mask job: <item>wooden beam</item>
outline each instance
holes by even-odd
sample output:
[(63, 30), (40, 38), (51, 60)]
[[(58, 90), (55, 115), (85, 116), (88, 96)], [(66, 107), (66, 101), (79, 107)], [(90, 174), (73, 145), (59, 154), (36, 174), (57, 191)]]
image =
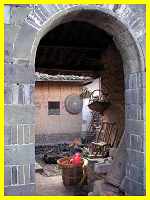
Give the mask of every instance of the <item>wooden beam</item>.
[(51, 46), (43, 45), (39, 45), (39, 47), (37, 48), (41, 49), (39, 48), (44, 49), (42, 48), (47, 49), (65, 49), (74, 50), (89, 51), (99, 51), (103, 48), (98, 47), (100, 48), (88, 47), (82, 47), (68, 46), (59, 46), (49, 45)]
[(100, 71), (86, 70), (81, 70), (73, 69), (75, 70), (70, 69), (56, 68), (58, 67), (53, 68), (55, 67), (46, 67), (48, 68), (40, 67), (35, 67), (35, 69), (37, 72), (46, 73), (52, 75), (62, 74), (67, 75), (75, 75), (84, 76), (88, 76), (96, 78), (100, 76), (101, 72)]

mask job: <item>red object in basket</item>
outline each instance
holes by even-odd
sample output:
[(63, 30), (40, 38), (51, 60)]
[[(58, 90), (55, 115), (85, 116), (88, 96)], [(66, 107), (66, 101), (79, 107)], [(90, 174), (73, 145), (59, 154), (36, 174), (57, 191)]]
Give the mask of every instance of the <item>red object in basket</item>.
[(76, 153), (72, 158), (71, 160), (70, 160), (72, 164), (76, 165), (80, 165), (81, 163), (81, 157), (80, 153)]

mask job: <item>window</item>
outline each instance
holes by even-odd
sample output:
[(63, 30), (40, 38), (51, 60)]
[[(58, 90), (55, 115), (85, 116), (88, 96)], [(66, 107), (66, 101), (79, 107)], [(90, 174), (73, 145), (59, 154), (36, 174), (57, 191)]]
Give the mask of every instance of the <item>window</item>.
[(60, 102), (48, 102), (48, 115), (59, 115), (60, 113)]

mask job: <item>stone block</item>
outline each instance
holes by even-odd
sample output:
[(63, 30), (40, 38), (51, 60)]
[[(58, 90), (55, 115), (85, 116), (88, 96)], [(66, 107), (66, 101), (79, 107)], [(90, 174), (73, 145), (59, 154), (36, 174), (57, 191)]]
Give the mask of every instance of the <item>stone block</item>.
[(4, 50), (4, 62), (7, 63), (12, 63), (13, 61), (13, 46), (9, 44), (5, 43)]
[(17, 183), (17, 166), (13, 166), (12, 169), (12, 185), (16, 185)]
[(129, 105), (126, 105), (125, 110), (125, 115), (126, 119), (133, 120), (143, 120), (144, 118), (144, 113), (143, 112), (144, 106), (139, 104), (133, 104)]
[(13, 145), (5, 147), (5, 164), (8, 165), (22, 165), (31, 163), (35, 163), (35, 148), (33, 144), (28, 144), (30, 145)]
[(138, 38), (144, 34), (145, 34), (146, 29), (145, 26), (145, 15), (141, 15), (139, 16), (138, 14), (138, 18), (134, 20), (132, 20), (131, 24), (130, 22), (130, 27), (131, 27), (134, 33), (134, 37), (137, 39)]
[(124, 12), (119, 16), (123, 19), (121, 21), (126, 24), (129, 28), (130, 29), (132, 29), (132, 34), (133, 32), (134, 37), (138, 38), (144, 31), (145, 33), (145, 12), (140, 12), (140, 5), (136, 12), (135, 13), (135, 8), (134, 10), (129, 6), (131, 5), (127, 6), (123, 5), (124, 9), (122, 11)]
[(15, 104), (17, 105), (18, 103), (18, 98), (19, 88), (18, 84), (13, 84), (11, 85), (12, 87), (12, 104), (16, 105)]
[(146, 121), (146, 101), (143, 105), (143, 120)]
[(13, 80), (15, 76), (15, 69), (13, 64), (11, 64), (5, 63), (4, 70), (4, 76), (5, 86), (7, 82), (8, 83), (11, 82), (9, 83), (13, 82)]
[(34, 183), (35, 181), (35, 164), (30, 164), (30, 183)]
[(32, 101), (33, 91), (34, 85), (26, 84), (24, 84), (23, 92), (24, 98), (24, 104), (31, 104), (34, 102)]
[(144, 55), (145, 58), (146, 54), (146, 34), (144, 33), (137, 38), (142, 49), (142, 51)]
[(19, 32), (19, 27), (14, 25), (15, 26), (11, 25), (5, 25), (4, 30), (5, 30), (4, 45), (5, 54), (4, 55), (4, 59), (6, 63), (11, 63), (13, 60), (13, 45), (15, 41), (15, 37), (16, 37), (18, 30)]
[(136, 89), (137, 87), (137, 73), (133, 73), (129, 74), (129, 89)]
[(129, 74), (124, 74), (124, 79), (125, 89), (129, 89)]
[(11, 186), (5, 187), (5, 196), (31, 196), (33, 195), (34, 197), (35, 193), (35, 184), (27, 184), (29, 185), (25, 185)]
[(129, 90), (125, 90), (125, 100), (126, 104), (137, 104), (137, 90), (131, 89), (127, 89)]
[(130, 33), (128, 32), (130, 31), (125, 31), (123, 32), (119, 32), (121, 33), (117, 34), (117, 36), (116, 40), (120, 43), (122, 43), (123, 46), (128, 46), (133, 44), (133, 39)]
[(143, 168), (144, 166), (144, 162), (145, 156), (144, 158), (144, 153), (136, 151), (131, 149), (127, 149), (128, 159), (129, 163), (130, 162), (134, 165), (140, 168)]
[(115, 157), (113, 160), (111, 167), (111, 169), (107, 174), (105, 180), (109, 183), (117, 187), (119, 187), (119, 184), (120, 186), (122, 180), (125, 175), (125, 162), (126, 164), (128, 157), (127, 159), (126, 144), (126, 135), (125, 132), (121, 139), (120, 143), (117, 149)]
[(32, 9), (33, 8), (25, 7), (14, 7), (16, 6), (12, 7), (11, 12), (11, 24), (15, 24), (19, 25), (23, 23), (24, 19), (25, 19)]
[[(124, 59), (129, 59), (133, 60), (134, 58), (137, 59), (137, 55), (138, 57), (136, 48), (135, 44), (132, 44), (126, 47), (124, 53), (123, 51), (123, 55)], [(136, 67), (135, 65), (134, 67)]]
[(109, 184), (102, 179), (103, 180), (98, 180), (94, 182), (94, 185), (93, 196), (120, 196), (119, 191), (120, 190), (116, 187), (110, 184)]
[(10, 24), (5, 24), (4, 29), (4, 40), (6, 45), (6, 43), (9, 44), (13, 45), (14, 41), (15, 43), (16, 36), (19, 31), (20, 26), (16, 25), (12, 24), (14, 25)]
[[(31, 51), (34, 40), (35, 40), (35, 36), (37, 32), (38, 31), (31, 26), (24, 22), (21, 27), (18, 37), (16, 39), (14, 47), (14, 58), (29, 59), (31, 55)], [(27, 36), (29, 37), (26, 37)]]
[(10, 24), (10, 20), (11, 6), (9, 5), (5, 5), (4, 10), (4, 23), (6, 24)]
[[(44, 4), (42, 5), (38, 5), (38, 8), (41, 10), (39, 10), (42, 15), (43, 15), (44, 19), (48, 18), (50, 15), (50, 11), (52, 11), (48, 9), (48, 6), (50, 6), (50, 4), (46, 5), (48, 4)], [(45, 17), (44, 18), (44, 16), (45, 16)]]
[(4, 185), (6, 186), (11, 185), (11, 167), (7, 166), (7, 168), (5, 165), (4, 178)]
[(34, 94), (35, 84), (31, 84), (30, 87), (29, 92), (30, 96), (30, 100), (29, 98), (30, 101), (30, 104), (34, 104), (35, 99), (34, 98)]
[(4, 92), (4, 98), (5, 104), (12, 104), (12, 97), (13, 99), (12, 94), (12, 87), (7, 85), (5, 85)]
[(144, 70), (143, 72), (139, 72), (137, 75), (137, 84), (138, 88), (146, 88), (146, 73)]
[(22, 165), (18, 166), (18, 184), (25, 184), (25, 183), (24, 176), (25, 178), (24, 171), (24, 167), (25, 166)]
[(111, 168), (111, 163), (95, 163), (94, 169), (95, 173), (100, 174), (104, 174), (110, 172)]
[(33, 104), (33, 91), (34, 85), (28, 84), (22, 84), (16, 83), (18, 84), (4, 84), (6, 85), (5, 88), (5, 104), (11, 104), (15, 105), (20, 104), (24, 104), (26, 105)]
[(131, 143), (130, 148), (133, 148), (131, 149), (139, 151), (143, 152), (144, 150), (143, 145), (144, 147), (143, 143), (144, 145), (143, 137), (138, 135), (132, 135), (131, 133), (130, 138), (130, 145)]
[(145, 168), (140, 168), (136, 166), (135, 166), (132, 164), (128, 163), (126, 166), (126, 176), (133, 180), (142, 184), (144, 184), (144, 178)]
[[(127, 74), (136, 73), (140, 71), (141, 71), (141, 65), (139, 65), (139, 61), (138, 61), (137, 57), (130, 58), (132, 57), (128, 58), (127, 57), (126, 55), (125, 58), (123, 54), (122, 56), (123, 63), (124, 73)], [(142, 70), (144, 71), (144, 67)]]
[(31, 64), (30, 66), (28, 61), (25, 62), (21, 64), (11, 64), (5, 63), (5, 83), (9, 83), (9, 84), (13, 83), (17, 83), (21, 84), (22, 83), (31, 83), (33, 84), (35, 80), (34, 73), (34, 68)]
[(5, 140), (4, 138), (5, 142), (5, 145), (9, 145), (12, 144), (12, 133), (11, 126), (5, 126)]
[(127, 119), (131, 119), (136, 120), (138, 119), (138, 106), (134, 104), (126, 106), (126, 115)]
[(11, 4), (12, 7), (27, 8), (34, 8), (33, 4)]
[(144, 121), (142, 120), (126, 120), (125, 123), (125, 132), (130, 133), (137, 135), (143, 135), (145, 132), (144, 125)]
[(6, 126), (8, 124), (23, 124), (21, 123), (28, 124), (33, 124), (34, 122), (34, 113), (35, 109), (34, 109), (35, 107), (31, 105), (6, 105), (5, 108), (5, 122)]
[(18, 144), (23, 144), (24, 140), (23, 127), (23, 125), (18, 125)]
[(141, 88), (143, 89), (137, 89), (137, 103), (141, 105), (145, 104), (146, 102), (146, 93), (145, 88)]
[(39, 22), (41, 25), (45, 22), (46, 22), (49, 16), (49, 14), (45, 8), (41, 5), (37, 6), (35, 8), (35, 15), (38, 16)]
[(24, 143), (26, 144), (30, 143), (30, 125), (24, 125)]
[(144, 120), (144, 105), (140, 105), (140, 104), (136, 107), (138, 107), (138, 120)]
[(130, 133), (127, 133), (126, 131), (125, 138), (126, 139), (125, 142), (126, 148), (130, 148), (131, 144), (130, 143)]
[(145, 13), (146, 9), (146, 5), (144, 4), (139, 4), (141, 5), (137, 4), (131, 4), (129, 5), (130, 9), (134, 12), (137, 12), (137, 14), (141, 14)]
[(19, 87), (18, 100), (19, 98), (18, 102), (19, 100), (19, 104), (24, 104), (24, 85), (22, 84), (20, 84)]
[(145, 194), (144, 188), (143, 184), (141, 184), (137, 182), (136, 182), (133, 180), (131, 180), (126, 177), (125, 178), (122, 183), (121, 188), (124, 189), (126, 197), (127, 196), (144, 196)]
[(30, 128), (30, 143), (35, 143), (35, 125), (31, 125)]
[(25, 180), (25, 184), (29, 184), (30, 182), (30, 168), (29, 170), (30, 165), (28, 164), (29, 165), (24, 165), (24, 170)]
[(11, 127), (12, 139), (12, 144), (17, 144), (18, 142), (18, 133), (17, 126), (13, 126)]
[(42, 6), (45, 7), (48, 11), (50, 16), (51, 15), (52, 15), (58, 11), (59, 11), (59, 7), (56, 5), (46, 4)]

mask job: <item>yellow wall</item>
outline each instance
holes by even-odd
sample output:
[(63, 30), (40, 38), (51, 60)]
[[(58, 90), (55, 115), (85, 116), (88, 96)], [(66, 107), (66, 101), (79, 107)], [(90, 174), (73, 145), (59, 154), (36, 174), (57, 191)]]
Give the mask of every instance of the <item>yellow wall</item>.
[[(81, 86), (70, 84), (61, 83), (40, 82), (36, 82), (36, 84), (34, 94), (34, 100), (36, 107), (36, 120), (35, 118), (36, 129), (35, 133), (36, 135), (49, 134), (61, 134), (65, 133), (66, 134), (73, 133), (77, 133), (81, 131), (81, 114), (82, 113), (73, 115), (67, 112), (65, 108), (64, 102), (66, 97), (69, 95), (73, 94), (78, 95), (80, 94)], [(60, 101), (60, 115), (48, 115), (48, 101)]]

